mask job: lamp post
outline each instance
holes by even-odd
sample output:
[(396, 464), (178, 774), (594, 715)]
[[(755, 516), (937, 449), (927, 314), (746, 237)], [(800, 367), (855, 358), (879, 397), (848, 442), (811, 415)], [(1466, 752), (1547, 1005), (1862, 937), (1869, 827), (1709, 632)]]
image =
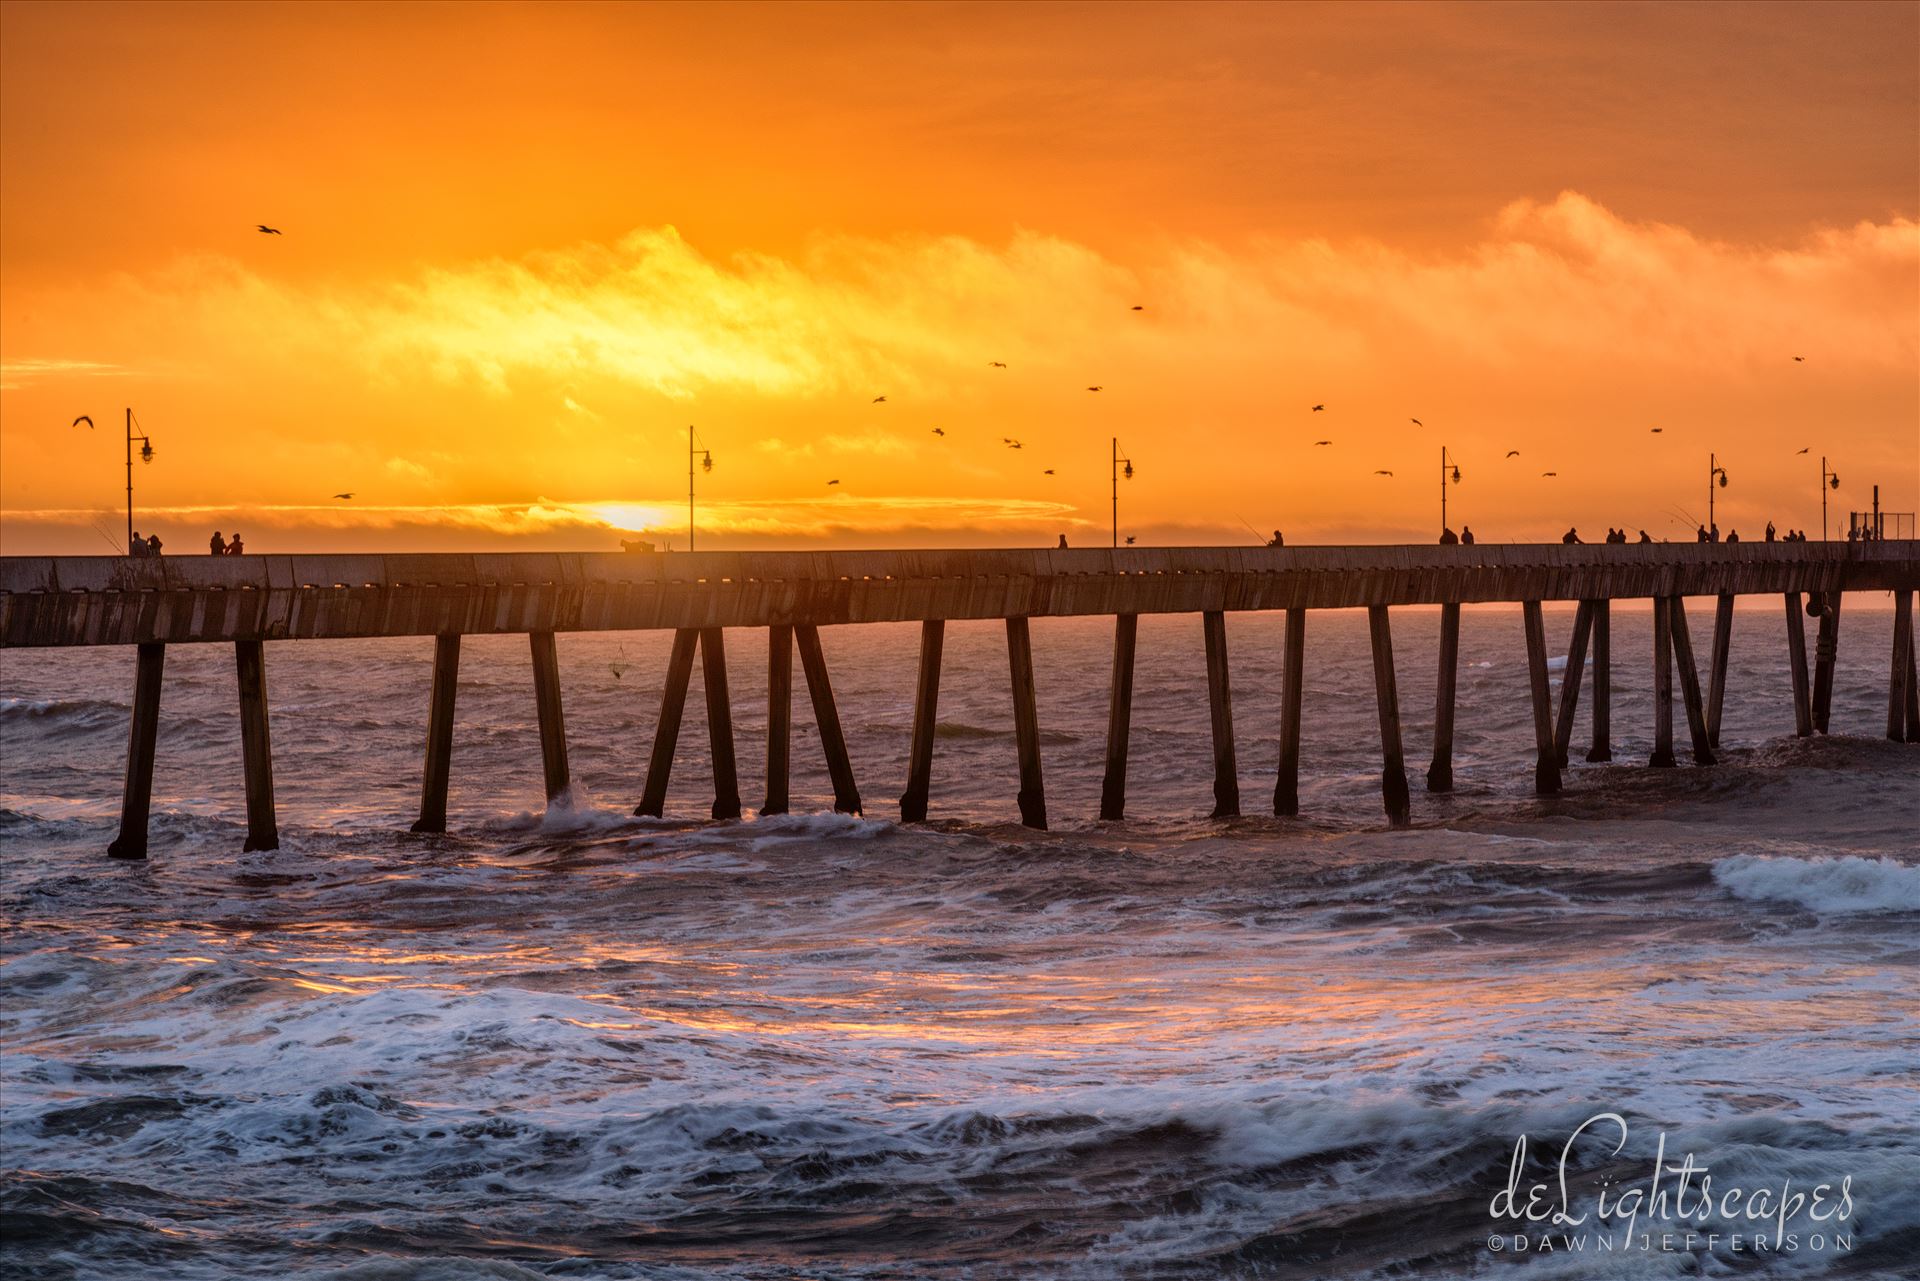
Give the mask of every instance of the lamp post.
[(1715, 455), (1710, 454), (1709, 489), (1709, 516), (1708, 527), (1710, 537), (1717, 539), (1717, 526), (1714, 515), (1715, 487), (1724, 488), (1728, 485), (1728, 475), (1726, 469), (1718, 465)]
[(689, 529), (688, 548), (689, 552), (694, 551), (695, 519), (695, 468), (697, 459), (702, 470), (710, 473), (713, 467), (711, 450), (696, 448), (696, 433), (693, 425), (688, 426), (689, 454)]
[(1828, 490), (1837, 490), (1840, 478), (1829, 469), (1827, 460), (1824, 455), (1821, 460), (1821, 490), (1823, 541), (1829, 539), (1828, 522)]
[(1119, 546), (1117, 527), (1118, 486), (1121, 477), (1131, 480), (1134, 473), (1134, 468), (1130, 458), (1122, 455), (1117, 437), (1111, 439), (1112, 487), (1112, 539), (1114, 548)]
[(140, 458), (143, 463), (150, 463), (155, 455), (150, 438), (143, 431), (137, 433), (133, 412), (129, 406), (125, 412), (126, 440), (127, 545), (131, 555), (133, 535), (133, 444), (136, 439), (141, 443)]
[(1443, 534), (1448, 527), (1447, 520), (1447, 483), (1459, 484), (1461, 478), (1461, 473), (1456, 463), (1451, 459), (1448, 448), (1443, 445), (1441, 459), (1440, 506)]

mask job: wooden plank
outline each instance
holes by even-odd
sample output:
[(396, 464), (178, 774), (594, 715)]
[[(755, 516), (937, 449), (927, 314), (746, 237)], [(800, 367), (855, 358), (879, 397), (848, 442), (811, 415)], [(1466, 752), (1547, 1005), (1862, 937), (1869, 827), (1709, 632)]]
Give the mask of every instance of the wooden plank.
[(1133, 614), (1116, 615), (1110, 690), (1109, 715), (1100, 815), (1101, 820), (1118, 821), (1124, 817), (1129, 748), (1131, 706), (1138, 617)]
[(274, 791), (268, 702), (264, 671), (263, 643), (259, 641), (237, 641), (235, 649), (248, 829), (243, 851), (274, 850), (279, 847)]
[(738, 819), (742, 811), (732, 728), (730, 699), (722, 628), (714, 627), (700, 630), (700, 642), (715, 794), (710, 814), (715, 820)]
[(760, 812), (763, 816), (789, 813), (792, 709), (792, 669), (793, 629), (791, 625), (775, 624), (769, 628), (768, 701), (768, 732), (766, 752), (767, 790)]
[(1286, 612), (1286, 634), (1285, 643), (1281, 740), (1273, 806), (1276, 816), (1290, 817), (1298, 815), (1298, 784), (1304, 680), (1304, 646), (1306, 609), (1291, 606)]
[(1429, 792), (1450, 792), (1453, 787), (1452, 765), (1461, 606), (1455, 602), (1441, 605), (1433, 758), (1426, 775)]
[(137, 647), (135, 681), (131, 711), (122, 808), (118, 834), (107, 850), (111, 857), (136, 861), (147, 857), (150, 807), (156, 750), (158, 716), (165, 655), (165, 644), (147, 642)]
[(1047, 823), (1037, 712), (1037, 704), (1028, 621), (1023, 617), (1009, 617), (1005, 622), (1007, 639), (1020, 778), (1018, 801), (1022, 824), (1045, 831)]
[(1704, 708), (1701, 689), (1682, 598), (1674, 596), (1669, 607), (1669, 622), (1672, 629), (1673, 657), (1678, 671), (1695, 766), (1715, 764)]
[(1888, 703), (1887, 737), (1894, 742), (1906, 742), (1907, 681), (1913, 642), (1911, 592), (1895, 592), (1895, 607)]
[(1801, 594), (1797, 592), (1784, 593), (1796, 735), (1800, 737), (1812, 736), (1813, 731), (1809, 679)]
[(1580, 601), (1576, 607), (1566, 666), (1563, 673), (1558, 717), (1555, 723), (1554, 748), (1558, 768), (1567, 769), (1573, 725), (1586, 665), (1586, 656), (1593, 623), (1593, 601)]
[(862, 807), (844, 737), (817, 628), (810, 625), (797, 625), (795, 634), (822, 744), (835, 793), (836, 812), (860, 814)]
[(937, 728), (937, 710), (941, 673), (945, 624), (943, 620), (929, 619), (922, 622), (913, 725), (910, 744), (907, 786), (900, 800), (902, 822), (924, 823), (928, 811), (932, 762)]
[(642, 797), (634, 812), (636, 816), (660, 818), (664, 816), (664, 805), (684, 712), (684, 706), (699, 634), (697, 629), (684, 628), (676, 630), (670, 654), (655, 737)]
[(410, 830), (419, 833), (445, 833), (454, 718), (461, 647), (460, 633), (446, 633), (436, 637), (423, 770), (420, 813)]
[(549, 805), (561, 798), (571, 784), (554, 632), (538, 631), (529, 633), (546, 796)]
[(1559, 765), (1556, 749), (1542, 605), (1538, 600), (1522, 601), (1523, 619), (1529, 673), (1530, 695), (1537, 750), (1535, 781), (1536, 794), (1555, 795), (1560, 789)]
[(1383, 756), (1382, 786), (1385, 809), (1391, 824), (1398, 826), (1410, 822), (1410, 797), (1406, 777), (1388, 611), (1387, 606), (1369, 606), (1369, 624)]
[(1586, 759), (1590, 762), (1610, 762), (1613, 758), (1610, 739), (1610, 600), (1593, 600), (1591, 641), (1593, 654), (1592, 743)]
[(1655, 596), (1653, 603), (1653, 639), (1655, 743), (1649, 762), (1652, 767), (1673, 767), (1676, 763), (1673, 751), (1671, 623), (1671, 606), (1669, 597)]
[(1202, 616), (1214, 767), (1214, 818), (1237, 817), (1240, 813), (1236, 755), (1232, 717), (1230, 680), (1224, 612), (1207, 610)]
[(1733, 593), (1720, 593), (1717, 598), (1715, 620), (1710, 661), (1711, 666), (1706, 716), (1709, 744), (1717, 748), (1720, 743), (1720, 729), (1730, 653), (1730, 642), (1735, 600)]
[(1837, 640), (1842, 601), (1841, 592), (1832, 592), (1824, 594), (1824, 606), (1817, 637), (1813, 691), (1813, 721), (1815, 730), (1822, 734), (1828, 733), (1837, 654)]

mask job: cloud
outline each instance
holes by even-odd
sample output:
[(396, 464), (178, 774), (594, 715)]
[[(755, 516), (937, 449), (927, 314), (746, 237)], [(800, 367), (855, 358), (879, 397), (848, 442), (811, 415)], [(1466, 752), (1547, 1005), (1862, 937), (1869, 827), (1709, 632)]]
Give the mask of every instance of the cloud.
[(425, 480), (430, 478), (432, 474), (428, 468), (416, 462), (400, 457), (394, 457), (387, 460), (384, 466), (385, 471), (390, 474), (411, 480)]
[(0, 362), (0, 390), (16, 390), (30, 382), (51, 378), (74, 377), (128, 377), (138, 372), (117, 365), (87, 360), (48, 358), (18, 358)]

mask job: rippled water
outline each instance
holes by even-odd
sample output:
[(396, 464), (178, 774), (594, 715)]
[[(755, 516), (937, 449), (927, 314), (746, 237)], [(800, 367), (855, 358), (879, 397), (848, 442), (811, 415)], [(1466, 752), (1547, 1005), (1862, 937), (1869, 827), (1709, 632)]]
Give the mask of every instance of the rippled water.
[[(1727, 1246), (1529, 1257), (1521, 1266), (1543, 1275), (1900, 1274), (1920, 1255), (1920, 856), (1920, 748), (1882, 741), (1890, 618), (1884, 599), (1849, 598), (1830, 739), (1795, 741), (1780, 606), (1739, 610), (1721, 765), (1650, 772), (1649, 613), (1615, 609), (1614, 766), (1574, 765), (1562, 798), (1532, 797), (1532, 733), (1517, 611), (1466, 611), (1454, 795), (1425, 794), (1437, 612), (1394, 613), (1416, 826), (1385, 830), (1364, 614), (1311, 616), (1300, 819), (1214, 820), (1198, 619), (1142, 618), (1128, 822), (1096, 823), (1111, 627), (1099, 619), (1033, 625), (1052, 833), (1019, 829), (1003, 634), (997, 624), (949, 627), (930, 827), (889, 823), (904, 776), (917, 629), (827, 628), (826, 648), (869, 818), (836, 817), (804, 694), (797, 696), (793, 817), (705, 824), (710, 778), (697, 680), (665, 822), (632, 819), (657, 710), (667, 636), (561, 637), (574, 803), (543, 811), (525, 641), (470, 637), (463, 658), (449, 837), (413, 837), (430, 642), (269, 645), (282, 850), (244, 856), (232, 653), (184, 646), (168, 653), (151, 861), (110, 863), (132, 664), (127, 652), (6, 652), (0, 690), (5, 1006), (3, 1267), (16, 1276), (709, 1277), (1468, 1275), (1514, 1262), (1487, 1247), (1517, 1137), (1550, 1151), (1527, 1168), (1544, 1179), (1566, 1134), (1596, 1112), (1621, 1113), (1631, 1137), (1580, 1153), (1594, 1177), (1637, 1178), (1661, 1135), (1743, 1185), (1852, 1179), (1849, 1246), (1755, 1257)], [(1281, 619), (1229, 616), (1243, 804), (1262, 809), (1277, 753)], [(760, 794), (764, 634), (728, 633), (745, 798)], [(1564, 646), (1571, 611), (1549, 611), (1550, 636)]]

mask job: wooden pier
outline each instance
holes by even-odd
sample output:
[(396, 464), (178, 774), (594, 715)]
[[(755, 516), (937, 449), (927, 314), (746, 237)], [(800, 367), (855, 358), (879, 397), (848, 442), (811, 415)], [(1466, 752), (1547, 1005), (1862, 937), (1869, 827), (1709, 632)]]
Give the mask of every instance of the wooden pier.
[[(843, 734), (820, 630), (822, 626), (917, 620), (923, 625), (908, 772), (899, 804), (904, 822), (929, 814), (944, 624), (955, 619), (1005, 622), (1022, 822), (1042, 829), (1048, 822), (1029, 619), (1104, 614), (1116, 619), (1101, 818), (1124, 818), (1136, 630), (1139, 614), (1201, 614), (1218, 817), (1241, 813), (1228, 654), (1229, 613), (1285, 610), (1284, 691), (1272, 812), (1297, 815), (1307, 616), (1312, 609), (1367, 608), (1381, 745), (1383, 802), (1390, 823), (1411, 815), (1389, 611), (1408, 604), (1442, 606), (1434, 740), (1427, 789), (1450, 791), (1461, 604), (1510, 601), (1521, 605), (1540, 795), (1560, 790), (1590, 650), (1592, 665), (1590, 762), (1611, 760), (1610, 601), (1653, 600), (1654, 766), (1673, 766), (1675, 674), (1693, 764), (1711, 764), (1718, 741), (1736, 596), (1773, 595), (1785, 602), (1794, 733), (1827, 733), (1844, 592), (1893, 592), (1896, 606), (1885, 733), (1895, 741), (1920, 742), (1920, 695), (1911, 599), (1920, 585), (1920, 542), (1805, 543), (882, 551), (761, 553), (250, 556), (240, 558), (0, 557), (0, 648), (125, 645), (137, 651), (120, 832), (109, 853), (144, 858), (165, 652), (169, 644), (235, 645), (250, 850), (278, 846), (264, 642), (431, 636), (436, 657), (426, 707), (419, 832), (445, 830), (461, 636), (523, 632), (528, 636), (547, 798), (559, 798), (571, 784), (555, 634), (580, 631), (673, 630), (665, 689), (638, 814), (662, 815), (696, 652), (701, 660), (714, 772), (713, 818), (741, 815), (724, 632), (764, 628), (770, 642), (766, 814), (788, 809), (793, 649), (798, 649), (839, 811), (859, 814), (864, 806)], [(1542, 602), (1578, 601), (1558, 703), (1550, 682)], [(1715, 605), (1704, 692), (1684, 600), (1711, 596)], [(1810, 675), (1804, 618), (1818, 619)]]

